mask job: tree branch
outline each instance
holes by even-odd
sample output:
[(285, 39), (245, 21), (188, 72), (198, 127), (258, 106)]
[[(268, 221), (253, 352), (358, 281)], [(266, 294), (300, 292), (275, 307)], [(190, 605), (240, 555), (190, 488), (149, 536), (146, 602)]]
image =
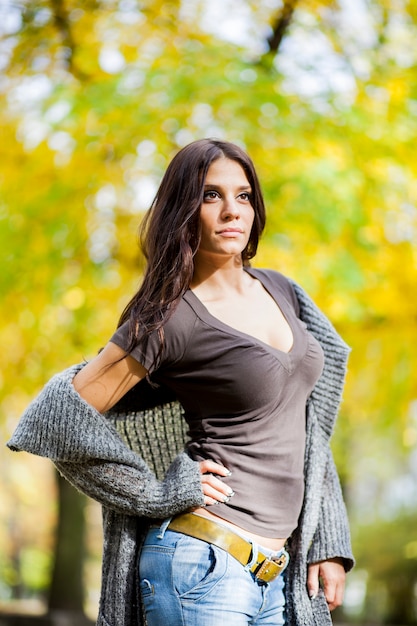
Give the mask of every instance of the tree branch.
[(55, 25), (61, 37), (62, 44), (67, 49), (66, 59), (69, 71), (73, 71), (73, 58), (75, 45), (69, 23), (68, 13), (63, 0), (50, 0), (50, 3)]
[(275, 54), (278, 52), (279, 48), (292, 19), (293, 14), (298, 1), (299, 0), (284, 0), (283, 4), (274, 21), (272, 35), (267, 39), (268, 51)]

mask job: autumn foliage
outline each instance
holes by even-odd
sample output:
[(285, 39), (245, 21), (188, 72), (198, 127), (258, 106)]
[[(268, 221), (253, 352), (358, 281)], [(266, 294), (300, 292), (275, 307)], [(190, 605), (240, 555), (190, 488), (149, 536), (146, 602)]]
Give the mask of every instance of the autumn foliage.
[[(360, 614), (405, 624), (417, 624), (415, 588), (417, 580), (417, 526), (409, 522), (417, 511), (417, 379), (415, 352), (417, 341), (417, 160), (415, 154), (417, 123), (417, 12), (412, 2), (339, 3), (316, 0), (285, 2), (276, 11), (268, 1), (227, 3), (114, 0), (6, 2), (0, 44), (0, 182), (1, 326), (2, 366), (0, 400), (0, 430), (5, 441), (27, 403), (54, 372), (95, 354), (112, 334), (120, 312), (139, 282), (143, 265), (136, 241), (137, 226), (152, 197), (168, 161), (178, 149), (193, 139), (211, 135), (240, 143), (251, 154), (259, 172), (268, 208), (268, 228), (254, 264), (276, 268), (298, 280), (318, 302), (353, 348), (343, 410), (333, 442), (351, 517), (358, 565), (352, 579), (362, 592), (347, 598), (345, 621)], [(0, 508), (0, 598), (43, 592), (48, 586), (53, 547), (55, 486), (46, 465), (3, 451), (0, 458), (1, 503)], [(408, 572), (395, 600), (389, 592), (390, 571)], [(375, 555), (383, 550), (387, 562), (383, 567)], [(391, 533), (396, 535), (395, 550), (389, 547)], [(29, 520), (39, 516), (35, 529)]]

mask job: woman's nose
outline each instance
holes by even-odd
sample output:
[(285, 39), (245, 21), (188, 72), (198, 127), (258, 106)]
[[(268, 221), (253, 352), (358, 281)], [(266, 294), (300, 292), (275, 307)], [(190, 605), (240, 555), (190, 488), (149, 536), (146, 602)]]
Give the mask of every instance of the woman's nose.
[(226, 198), (223, 207), (222, 213), (224, 218), (238, 218), (240, 214), (239, 205), (236, 199), (234, 198)]

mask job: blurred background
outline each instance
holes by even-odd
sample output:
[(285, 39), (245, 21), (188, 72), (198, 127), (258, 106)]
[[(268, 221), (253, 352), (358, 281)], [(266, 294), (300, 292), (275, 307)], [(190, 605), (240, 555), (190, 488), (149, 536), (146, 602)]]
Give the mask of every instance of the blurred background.
[(342, 411), (332, 442), (350, 516), (357, 567), (349, 576), (344, 608), (336, 613), (337, 623), (417, 625), (417, 277), (417, 6), (414, 0), (141, 0), (0, 0), (0, 251), (1, 317), (0, 436), (0, 624), (32, 624), (30, 615), (72, 615), (74, 625), (96, 616), (100, 579), (101, 529), (99, 505), (78, 495), (57, 477), (49, 461), (11, 452), (4, 446), (26, 405), (54, 373), (95, 354), (113, 333), (120, 313), (140, 281), (143, 264), (137, 245), (137, 227), (152, 199), (166, 165), (179, 148), (197, 138), (209, 136), (235, 141), (250, 153), (258, 169), (268, 208), (268, 227), (254, 265), (272, 267), (293, 277), (306, 288), (353, 349)]

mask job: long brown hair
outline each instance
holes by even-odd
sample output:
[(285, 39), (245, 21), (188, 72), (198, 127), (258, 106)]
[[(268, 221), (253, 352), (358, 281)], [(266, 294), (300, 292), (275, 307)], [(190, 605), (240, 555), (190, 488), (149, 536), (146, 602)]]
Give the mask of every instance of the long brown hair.
[(251, 200), (255, 215), (249, 241), (242, 253), (242, 260), (245, 266), (256, 254), (259, 238), (265, 225), (265, 207), (259, 182), (252, 160), (240, 147), (229, 142), (211, 139), (202, 139), (188, 145), (179, 151), (168, 166), (155, 198), (140, 227), (140, 242), (147, 264), (143, 281), (138, 291), (125, 308), (119, 320), (119, 326), (129, 320), (129, 352), (137, 345), (144, 346), (151, 332), (158, 332), (160, 341), (159, 359), (162, 351), (164, 340), (163, 326), (175, 309), (176, 305), (188, 288), (193, 276), (195, 255), (200, 243), (200, 208), (203, 201), (204, 185), (208, 169), (212, 162), (223, 157), (238, 162), (244, 171), (252, 189)]

